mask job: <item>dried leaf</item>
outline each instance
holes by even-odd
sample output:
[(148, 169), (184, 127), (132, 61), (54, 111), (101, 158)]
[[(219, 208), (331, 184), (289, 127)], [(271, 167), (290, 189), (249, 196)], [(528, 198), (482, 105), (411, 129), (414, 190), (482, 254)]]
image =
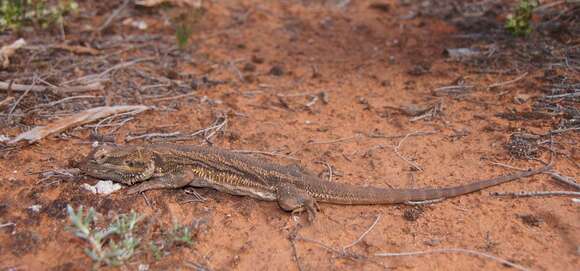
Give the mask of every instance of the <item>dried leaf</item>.
[(17, 49), (18, 49), (26, 45), (26, 41), (25, 40), (21, 38), (12, 43), (13, 44), (3, 46), (0, 50), (0, 58), (1, 68), (4, 68), (3, 69), (8, 67), (10, 63), (10, 57), (13, 56)]
[(202, 0), (138, 0), (134, 2), (136, 5), (148, 7), (153, 7), (158, 6), (165, 3), (182, 7), (183, 6), (187, 6), (197, 8), (201, 7), (202, 3)]
[(21, 140), (26, 140), (30, 143), (35, 142), (51, 134), (60, 132), (72, 127), (78, 126), (95, 121), (96, 120), (117, 114), (129, 112), (136, 114), (150, 109), (150, 107), (142, 105), (136, 106), (109, 106), (92, 108), (58, 120), (45, 126), (38, 126), (28, 131), (21, 133), (12, 140), (7, 143), (14, 144)]
[(58, 44), (60, 45), (56, 45), (52, 46), (53, 48), (62, 50), (69, 51), (75, 54), (81, 54), (96, 55), (100, 54), (100, 51), (96, 49), (89, 47), (82, 46), (78, 45), (74, 45)]

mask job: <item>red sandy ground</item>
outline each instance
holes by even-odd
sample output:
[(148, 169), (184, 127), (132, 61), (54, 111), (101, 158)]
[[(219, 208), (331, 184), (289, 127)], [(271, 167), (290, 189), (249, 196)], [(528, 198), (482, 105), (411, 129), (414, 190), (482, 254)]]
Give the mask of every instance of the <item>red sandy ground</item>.
[[(496, 161), (523, 168), (538, 167), (538, 162), (512, 159), (503, 147), (512, 132), (522, 127), (537, 133), (549, 131), (552, 123), (507, 121), (494, 116), (508, 108), (523, 110), (530, 107), (530, 102), (519, 105), (512, 103), (516, 94), (541, 95), (533, 74), (512, 86), (496, 91), (477, 89), (466, 100), (432, 96), (433, 88), (450, 85), (462, 75), (479, 87), (515, 78), (490, 74), (469, 74), (461, 64), (450, 62), (442, 55), (443, 48), (460, 47), (450, 36), (459, 32), (448, 22), (433, 18), (398, 19), (410, 9), (392, 2), (387, 13), (368, 8), (369, 1), (353, 1), (345, 11), (330, 4), (289, 2), (256, 4), (251, 1), (240, 1), (233, 4), (206, 3), (208, 10), (191, 42), (197, 49), (188, 61), (175, 67), (175, 71), (196, 76), (207, 74), (214, 80), (230, 80), (228, 84), (198, 90), (197, 97), (207, 96), (213, 103), (190, 99), (179, 101), (177, 111), (156, 110), (141, 114), (118, 132), (118, 143), (129, 133), (152, 131), (157, 127), (171, 125), (169, 131), (193, 131), (210, 125), (218, 111), (228, 115), (227, 132), (212, 139), (214, 144), (223, 148), (267, 151), (282, 150), (316, 172), (325, 172), (326, 166), (315, 161), (324, 161), (333, 166), (333, 181), (355, 184), (398, 187), (449, 186), (502, 174), (509, 171), (489, 164)], [(185, 224), (198, 220), (205, 222), (196, 233), (194, 246), (175, 248), (158, 262), (145, 252), (137, 255), (120, 270), (136, 270), (139, 264), (148, 264), (151, 270), (189, 270), (194, 262), (213, 270), (298, 270), (289, 235), (306, 217), (294, 217), (280, 210), (276, 204), (223, 194), (206, 188), (197, 190), (208, 199), (202, 203), (180, 203), (188, 196), (179, 190), (146, 192), (150, 207), (142, 196), (129, 196), (119, 193), (104, 197), (92, 195), (79, 187), (79, 182), (38, 183), (39, 175), (30, 173), (68, 166), (69, 161), (79, 159), (89, 151), (87, 130), (77, 133), (81, 138), (60, 139), (50, 138), (12, 153), (0, 161), (0, 223), (13, 222), (17, 225), (0, 229), (0, 268), (14, 270), (86, 270), (92, 261), (83, 254), (84, 243), (67, 231), (66, 204), (92, 206), (107, 218), (133, 209), (146, 215), (157, 227), (168, 226), (175, 220)], [(339, 249), (355, 240), (380, 216), (380, 220), (363, 240), (349, 250), (355, 253), (369, 256), (381, 252), (399, 252), (453, 248), (464, 248), (488, 253), (535, 270), (579, 270), (578, 254), (580, 219), (578, 204), (565, 197), (499, 198), (488, 196), (490, 191), (536, 191), (565, 189), (545, 175), (539, 175), (421, 208), (416, 220), (404, 218), (417, 208), (409, 206), (344, 206), (324, 204), (316, 222), (299, 230), (298, 235)], [(362, 259), (356, 260), (338, 255), (314, 243), (296, 240), (296, 253), (302, 270), (382, 270), (386, 266), (399, 270), (503, 270), (508, 268), (493, 261), (461, 254), (435, 254), (424, 256)], [(444, 112), (438, 118), (411, 122), (410, 117), (388, 108), (428, 103), (441, 100)], [(430, 135), (406, 138), (399, 152), (419, 165), (424, 171), (413, 171), (393, 150), (402, 138), (384, 139), (361, 136), (374, 131), (389, 135), (402, 135), (417, 131), (437, 131)], [(170, 41), (174, 38), (159, 16), (144, 13), (139, 16), (151, 25), (144, 33), (164, 34), (163, 39)], [(310, 109), (304, 107), (308, 97), (291, 94), (322, 92), (328, 93), (328, 105), (318, 100)], [(566, 159), (557, 159), (555, 167), (562, 174), (578, 178), (577, 169)], [(231, 25), (234, 9), (250, 12), (243, 26)], [(253, 72), (241, 70), (255, 56), (264, 59)], [(418, 65), (430, 66), (430, 71), (418, 77), (407, 72)], [(247, 78), (242, 83), (236, 71), (227, 65), (232, 60)], [(278, 64), (286, 72), (281, 76), (269, 75), (270, 69)], [(562, 142), (577, 142), (577, 133), (559, 137)], [(26, 208), (34, 204), (43, 205), (40, 213), (30, 213)], [(138, 31), (127, 26), (115, 26), (117, 33)], [(311, 143), (343, 138), (348, 140), (324, 144)], [(283, 94), (287, 107), (278, 100), (276, 94)], [(539, 223), (528, 223), (521, 217), (537, 219)], [(20, 130), (7, 130), (12, 137)], [(200, 144), (194, 140), (183, 144)], [(293, 162), (279, 158), (281, 163)], [(500, 96), (498, 91), (510, 91)]]

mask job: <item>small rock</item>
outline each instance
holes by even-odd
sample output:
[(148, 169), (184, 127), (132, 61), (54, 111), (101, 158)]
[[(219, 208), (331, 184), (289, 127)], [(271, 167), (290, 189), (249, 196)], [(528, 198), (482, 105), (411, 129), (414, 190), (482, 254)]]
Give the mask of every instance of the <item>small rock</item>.
[(242, 71), (248, 72), (252, 72), (256, 71), (256, 65), (255, 65), (251, 63), (246, 63), (242, 69), (244, 70)]
[(26, 208), (35, 213), (36, 213), (40, 211), (42, 207), (42, 205), (31, 205), (33, 206), (28, 206), (30, 207)]
[(260, 64), (264, 63), (264, 58), (254, 55), (253, 55), (251, 59), (252, 62), (256, 64)]
[(284, 75), (285, 72), (283, 67), (279, 65), (275, 65), (270, 69), (269, 74), (276, 76), (280, 76)]
[(522, 104), (528, 101), (531, 97), (530, 95), (524, 94), (517, 94), (514, 98), (514, 103), (517, 104)]
[(369, 5), (369, 8), (372, 9), (383, 12), (388, 12), (390, 9), (390, 5), (387, 3), (373, 3)]
[(94, 194), (104, 195), (108, 195), (112, 193), (121, 189), (123, 187), (119, 184), (115, 183), (111, 181), (100, 181), (94, 186), (92, 186), (86, 183), (81, 185), (81, 187)]
[(0, 142), (6, 142), (10, 140), (12, 139), (4, 135), (0, 135)]
[(141, 20), (133, 20), (132, 18), (128, 18), (122, 22), (123, 25), (127, 25), (131, 26), (140, 30), (145, 30), (148, 28), (148, 24), (145, 21)]

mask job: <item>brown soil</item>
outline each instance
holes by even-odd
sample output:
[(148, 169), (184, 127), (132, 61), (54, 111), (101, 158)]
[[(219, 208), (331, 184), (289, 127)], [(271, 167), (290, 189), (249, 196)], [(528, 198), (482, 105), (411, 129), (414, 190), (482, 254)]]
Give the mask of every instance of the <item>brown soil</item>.
[[(11, 116), (4, 106), (0, 134), (12, 137), (32, 126), (41, 125), (67, 114), (102, 105), (147, 104), (157, 108), (137, 115), (116, 131), (109, 127), (98, 128), (99, 135), (91, 135), (92, 128), (77, 128), (30, 145), (2, 146), (0, 165), (0, 270), (86, 270), (93, 264), (83, 251), (87, 244), (69, 232), (66, 205), (95, 207), (105, 221), (134, 209), (147, 217), (140, 231), (145, 248), (119, 269), (134, 270), (144, 263), (152, 270), (381, 270), (387, 268), (403, 270), (501, 270), (509, 268), (490, 259), (455, 253), (402, 257), (374, 257), (375, 253), (464, 248), (492, 255), (534, 270), (579, 270), (580, 216), (578, 203), (567, 197), (498, 198), (488, 192), (573, 190), (542, 174), (431, 205), (359, 206), (324, 205), (314, 224), (306, 225), (304, 216), (286, 214), (274, 203), (227, 195), (208, 189), (197, 189), (207, 201), (183, 203), (192, 197), (183, 190), (151, 191), (142, 196), (126, 196), (121, 191), (109, 196), (96, 196), (82, 189), (79, 184), (97, 182), (87, 178), (43, 178), (41, 172), (70, 167), (90, 151), (90, 143), (98, 138), (123, 143), (128, 135), (158, 132), (193, 132), (211, 125), (217, 119), (226, 117), (228, 123), (208, 140), (196, 136), (179, 144), (212, 144), (223, 148), (276, 152), (273, 158), (281, 163), (297, 163), (291, 157), (326, 179), (329, 165), (333, 181), (362, 185), (400, 187), (449, 186), (503, 174), (511, 170), (491, 164), (495, 162), (530, 169), (552, 159), (557, 172), (578, 179), (578, 129), (552, 135), (554, 155), (550, 155), (549, 133), (576, 119), (578, 113), (539, 111), (538, 106), (557, 76), (559, 85), (580, 83), (579, 18), (564, 12), (571, 6), (548, 8), (566, 14), (557, 31), (545, 24), (547, 11), (533, 21), (544, 27), (527, 38), (512, 38), (501, 25), (514, 1), (488, 1), (476, 10), (467, 10), (468, 3), (444, 1), (385, 1), (352, 1), (342, 8), (338, 1), (237, 1), (203, 1), (205, 14), (194, 24), (192, 38), (184, 49), (177, 48), (172, 21), (185, 8), (128, 6), (100, 35), (92, 34), (119, 5), (80, 2), (81, 13), (66, 18), (66, 42), (99, 49), (100, 55), (85, 55), (48, 47), (63, 42), (58, 28), (0, 35), (2, 45), (22, 36), (32, 46), (16, 53), (9, 68), (0, 72), (0, 80), (30, 84), (34, 75), (57, 85), (69, 80), (104, 71), (114, 65), (140, 58), (153, 59), (111, 72), (104, 90), (84, 93), (30, 93), (22, 99)], [(193, 247), (175, 247), (157, 261), (145, 246), (175, 222), (196, 225)], [(443, 53), (445, 48), (483, 49), (488, 55), (455, 61)], [(92, 95), (100, 98), (74, 100), (31, 112), (33, 107), (76, 95)], [(560, 99), (550, 104), (579, 111), (578, 100)], [(146, 21), (149, 27), (143, 31), (122, 23), (128, 18)], [(342, 252), (378, 219), (377, 223), (360, 242)], [(465, 82), (459, 93), (436, 90)], [(22, 92), (0, 91), (0, 100), (10, 97), (19, 98)], [(514, 139), (521, 133), (539, 136), (539, 140)], [(516, 82), (491, 88), (487, 86), (512, 80), (527, 72)], [(162, 99), (190, 93), (178, 99)], [(39, 212), (28, 208), (40, 204)], [(147, 143), (136, 139), (130, 144)]]

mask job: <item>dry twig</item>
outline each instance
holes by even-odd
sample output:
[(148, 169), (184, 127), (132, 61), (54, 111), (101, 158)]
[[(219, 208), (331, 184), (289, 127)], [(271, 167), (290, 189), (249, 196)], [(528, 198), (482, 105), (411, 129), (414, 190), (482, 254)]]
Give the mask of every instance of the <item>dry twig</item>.
[(150, 133), (139, 135), (133, 136), (129, 135), (125, 138), (125, 142), (129, 142), (138, 139), (143, 139), (148, 140), (152, 138), (159, 137), (165, 138), (168, 137), (174, 137), (180, 135), (181, 135), (181, 133), (177, 131), (178, 132), (166, 133)]
[(528, 271), (529, 269), (520, 265), (493, 255), (485, 253), (467, 249), (459, 248), (444, 248), (440, 249), (421, 251), (404, 252), (394, 253), (390, 253), (386, 252), (382, 253), (376, 253), (375, 256), (382, 257), (390, 257), (411, 256), (415, 256), (433, 254), (442, 254), (457, 253), (471, 255), (489, 259), (522, 271)]
[(539, 197), (546, 196), (569, 196), (578, 197), (580, 196), (580, 192), (564, 191), (520, 191), (516, 192), (491, 192), (490, 195), (494, 196), (503, 197), (501, 196), (516, 197), (530, 197), (541, 196)]
[(282, 154), (275, 152), (271, 152), (252, 150), (230, 150), (233, 152), (240, 153), (249, 154), (253, 153), (266, 155), (273, 156), (277, 156), (292, 160), (296, 161), (300, 161), (300, 159), (290, 156)]
[(580, 190), (580, 184), (579, 184), (571, 177), (561, 175), (558, 173), (554, 171), (547, 172), (553, 179), (561, 182), (570, 186), (574, 187), (576, 190)]
[(329, 144), (341, 142), (351, 140), (359, 137), (361, 135), (356, 135), (344, 138), (340, 138), (335, 140), (321, 141), (309, 141), (308, 144)]
[(375, 220), (370, 227), (357, 238), (358, 239), (354, 241), (350, 244), (343, 247), (343, 251), (355, 245), (361, 241), (367, 234), (371, 232), (378, 223), (382, 216), (378, 214)]
[(17, 84), (15, 83), (12, 84), (5, 82), (0, 81), (0, 90), (8, 90), (8, 89), (19, 92), (24, 92), (29, 91), (36, 92), (53, 91), (59, 93), (83, 92), (101, 90), (105, 87), (101, 83), (97, 82), (93, 82), (89, 84), (84, 85), (72, 86), (39, 86), (34, 84), (32, 85)]
[(394, 147), (394, 151), (398, 157), (399, 157), (403, 160), (408, 163), (414, 168), (419, 171), (423, 171), (423, 169), (416, 163), (406, 158), (401, 154), (400, 154), (399, 150), (405, 140), (412, 135), (420, 133), (424, 133), (426, 132), (422, 132), (416, 131), (418, 132), (415, 132), (408, 134), (399, 141), (398, 145)]
[(515, 79), (503, 82), (500, 82), (492, 84), (488, 86), (488, 89), (491, 89), (500, 87), (504, 87), (515, 83), (521, 80), (527, 76), (528, 74), (528, 72), (524, 72), (523, 74), (515, 78)]
[(126, 8), (131, 1), (132, 0), (126, 0), (116, 9), (115, 9), (102, 25), (93, 33), (95, 35), (102, 32), (102, 31), (106, 29), (121, 12), (122, 11)]

